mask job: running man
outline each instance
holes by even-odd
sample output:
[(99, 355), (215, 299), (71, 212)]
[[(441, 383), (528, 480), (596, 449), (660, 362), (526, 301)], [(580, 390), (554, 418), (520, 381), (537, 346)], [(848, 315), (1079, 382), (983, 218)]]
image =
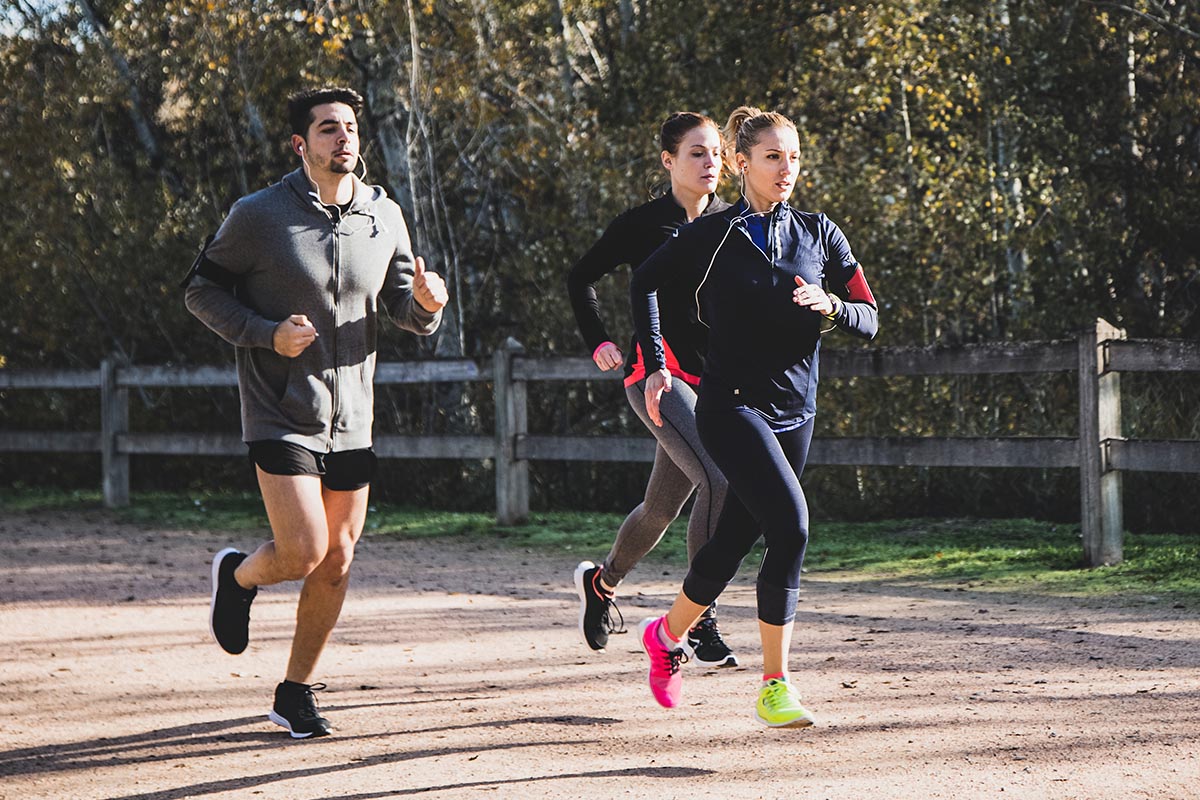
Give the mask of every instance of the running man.
[(317, 710), (311, 678), (343, 605), (355, 546), (362, 532), (376, 459), (372, 450), (373, 382), (380, 303), (396, 326), (423, 336), (435, 332), (448, 297), (443, 280), (414, 256), (402, 211), (378, 186), (367, 185), (354, 174), (360, 160), (358, 118), (363, 99), (351, 89), (328, 87), (299, 92), (288, 100), (291, 145), (301, 164), (278, 183), (239, 200), (194, 265), (187, 281), (186, 304), (191, 313), (236, 348), (243, 437), (255, 470), (274, 538), (248, 554), (226, 547), (212, 561), (211, 634), (226, 652), (237, 655), (247, 648), (250, 607), (259, 587), (302, 579), (296, 626), (284, 680), (277, 686), (269, 719), (299, 738), (327, 736), (332, 726)]

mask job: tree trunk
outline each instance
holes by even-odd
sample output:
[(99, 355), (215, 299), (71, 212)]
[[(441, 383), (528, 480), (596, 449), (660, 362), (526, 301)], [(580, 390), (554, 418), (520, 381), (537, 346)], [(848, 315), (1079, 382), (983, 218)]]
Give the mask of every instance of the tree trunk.
[(620, 0), (618, 4), (618, 10), (621, 24), (620, 35), (620, 42), (623, 49), (630, 45), (636, 30), (636, 12), (634, 6), (633, 0)]
[(556, 41), (559, 64), (559, 74), (565, 101), (570, 108), (574, 103), (573, 80), (573, 69), (569, 53), (570, 33), (570, 26), (562, 0), (554, 0), (551, 9), (552, 24), (560, 34)]
[[(907, 98), (910, 86), (907, 78), (902, 76), (900, 80), (900, 110), (905, 148), (905, 166), (906, 200), (912, 234), (915, 236), (921, 225), (918, 204), (922, 201), (921, 192), (917, 184), (914, 159), (915, 151), (909, 107)], [(922, 340), (924, 344), (930, 344), (932, 334), (930, 327), (932, 316), (931, 302), (924, 281), (919, 281), (922, 327)]]
[(94, 5), (94, 0), (79, 0), (79, 6), (105, 52), (108, 56), (125, 88), (129, 104), (128, 113), (136, 135), (153, 168), (159, 173), (174, 197), (180, 197), (183, 193), (181, 180), (168, 168), (147, 112), (132, 69), (127, 59), (116, 47), (108, 33), (107, 25)]
[[(998, 97), (1003, 99), (1002, 111), (993, 121), (993, 132), (995, 175), (998, 198), (1004, 207), (1000, 219), (1007, 283), (1007, 310), (1013, 321), (1019, 320), (1028, 306), (1027, 289), (1029, 259), (1027, 249), (1016, 245), (1025, 222), (1023, 184), (1019, 174), (1018, 137), (1007, 110), (1011, 90), (1009, 86), (1011, 76), (1005, 74), (995, 80)], [(1007, 54), (1011, 46), (1011, 21), (1008, 0), (998, 2), (998, 33), (1001, 52)]]

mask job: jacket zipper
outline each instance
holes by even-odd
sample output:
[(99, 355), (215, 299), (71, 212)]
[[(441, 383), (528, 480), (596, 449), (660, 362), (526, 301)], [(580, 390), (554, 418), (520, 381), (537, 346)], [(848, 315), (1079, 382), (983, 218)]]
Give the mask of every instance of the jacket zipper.
[[(747, 240), (754, 248), (758, 252), (764, 257), (772, 269), (776, 268), (773, 256), (764, 251), (755, 241), (746, 226), (740, 226), (740, 230)], [(777, 252), (779, 249), (777, 240), (778, 234), (777, 227), (772, 219), (772, 221), (768, 228), (767, 237), (772, 251)]]
[(339, 319), (338, 314), (340, 303), (340, 233), (341, 213), (335, 220), (331, 213), (333, 245), (333, 328), (332, 336), (333, 352), (333, 372), (331, 394), (332, 409), (330, 419), (328, 451), (332, 451), (334, 433), (336, 429), (340, 410), (340, 401), (339, 384), (340, 378), (338, 364), (338, 339)]

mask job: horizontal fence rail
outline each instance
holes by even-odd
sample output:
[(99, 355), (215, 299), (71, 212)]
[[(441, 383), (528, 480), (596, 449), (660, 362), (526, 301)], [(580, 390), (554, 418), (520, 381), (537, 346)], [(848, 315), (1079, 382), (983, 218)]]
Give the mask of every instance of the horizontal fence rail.
[(0, 431), (0, 452), (49, 452), (65, 453), (100, 452), (101, 435), (99, 432), (56, 432), (34, 431)]
[(1200, 372), (1200, 343), (1188, 341), (1168, 340), (1109, 340), (1102, 343), (1103, 366), (1106, 371), (1119, 372)]
[[(817, 437), (809, 461), (815, 465), (972, 468), (979, 467), (1079, 469), (1081, 474), (1081, 516), (1087, 559), (1090, 564), (1115, 563), (1121, 559), (1120, 472), (1137, 471), (1200, 473), (1200, 442), (1128, 440), (1120, 436), (1120, 372), (1200, 372), (1200, 343), (1170, 340), (1127, 340), (1121, 331), (1099, 320), (1095, 330), (1084, 331), (1076, 341), (983, 344), (958, 347), (899, 347), (823, 351), (821, 367), (825, 378), (1070, 373), (1079, 374), (1079, 436), (1075, 438), (1015, 437)], [(529, 434), (526, 404), (528, 382), (621, 380), (620, 371), (598, 372), (591, 359), (526, 356), (520, 344), (510, 339), (494, 354), (490, 366), (470, 359), (379, 363), (374, 381), (381, 386), (444, 382), (492, 382), (496, 424), (493, 435), (379, 435), (374, 440), (375, 451), (381, 458), (494, 460), (496, 469), (497, 519), (504, 525), (526, 519), (529, 505), (528, 463), (534, 461), (652, 462), (657, 444), (650, 436), (554, 436)], [(149, 433), (128, 431), (128, 390), (150, 388), (236, 387), (238, 377), (233, 366), (129, 366), (108, 359), (98, 370), (0, 369), (0, 390), (100, 390), (101, 432), (0, 431), (0, 452), (101, 452), (105, 501), (110, 507), (129, 503), (128, 459), (134, 455), (241, 456), (246, 448), (234, 433)]]
[(64, 369), (60, 370), (42, 369), (0, 369), (0, 390), (7, 389), (98, 389), (100, 384), (100, 370), (80, 370)]
[(1106, 469), (1112, 471), (1167, 472), (1193, 473), (1200, 471), (1200, 442), (1192, 441), (1179, 441), (1123, 440), (1115, 439), (1105, 441), (1104, 454)]
[(825, 465), (849, 465), (952, 467), (1075, 468), (1079, 466), (1078, 441), (1073, 439), (1005, 437), (995, 438), (863, 438), (836, 438), (814, 439), (809, 463)]
[(983, 344), (955, 347), (901, 347), (822, 352), (820, 367), (822, 377), (880, 377), (1072, 372), (1078, 367), (1075, 341), (1053, 341), (1041, 343)]

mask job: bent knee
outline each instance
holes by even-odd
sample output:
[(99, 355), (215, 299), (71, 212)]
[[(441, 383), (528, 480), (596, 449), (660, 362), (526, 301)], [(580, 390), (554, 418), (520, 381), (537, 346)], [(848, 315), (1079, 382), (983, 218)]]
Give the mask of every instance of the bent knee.
[(791, 557), (804, 552), (808, 546), (809, 538), (807, 527), (790, 525), (780, 529), (769, 529), (764, 532), (767, 547), (778, 555)]
[(276, 549), (277, 559), (277, 568), (282, 580), (301, 580), (307, 577), (320, 567), (327, 555), (327, 550), (313, 543), (306, 543), (302, 546), (295, 546), (282, 550), (277, 545)]
[(348, 574), (352, 562), (354, 558), (354, 548), (351, 546), (332, 549), (327, 555), (322, 565), (323, 569), (327, 569), (331, 572), (340, 575)]
[(337, 584), (345, 580), (349, 574), (354, 555), (354, 547), (352, 543), (345, 545), (339, 545), (331, 547), (321, 562), (313, 571), (316, 575), (332, 584)]
[(322, 562), (321, 558), (305, 555), (300, 555), (283, 560), (280, 566), (282, 580), (301, 580), (306, 578), (320, 566)]

